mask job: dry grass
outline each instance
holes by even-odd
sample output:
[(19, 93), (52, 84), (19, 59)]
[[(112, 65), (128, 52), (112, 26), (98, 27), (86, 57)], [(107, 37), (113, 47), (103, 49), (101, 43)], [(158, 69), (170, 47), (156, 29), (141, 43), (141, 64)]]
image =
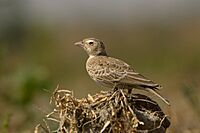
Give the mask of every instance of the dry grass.
[[(167, 117), (162, 111), (156, 102), (152, 101), (149, 97), (143, 95), (130, 93), (125, 90), (109, 91), (102, 91), (92, 96), (90, 95), (86, 98), (78, 99), (73, 96), (73, 92), (66, 90), (59, 89), (59, 87), (57, 87), (51, 99), (50, 103), (54, 105), (54, 108), (52, 112), (48, 114), (44, 120), (44, 124), (37, 125), (35, 129), (35, 133), (45, 132), (74, 133), (86, 132), (87, 133), (118, 133), (141, 132), (145, 132), (149, 131), (153, 133), (157, 132), (162, 133), (171, 125)], [(47, 123), (52, 120), (57, 126), (56, 130), (51, 129), (51, 126)]]

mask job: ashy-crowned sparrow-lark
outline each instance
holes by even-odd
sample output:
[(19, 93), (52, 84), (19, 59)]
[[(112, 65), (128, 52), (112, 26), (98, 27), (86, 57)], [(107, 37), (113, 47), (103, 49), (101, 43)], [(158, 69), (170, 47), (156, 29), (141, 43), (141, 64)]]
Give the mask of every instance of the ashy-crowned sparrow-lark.
[(154, 94), (164, 101), (165, 103), (169, 105), (169, 101), (164, 98), (157, 92), (161, 87), (160, 85), (148, 79), (142, 75), (138, 73), (129, 65), (123, 61), (109, 56), (107, 55), (105, 47), (103, 42), (95, 38), (88, 38), (74, 44), (81, 47), (88, 53), (89, 57), (86, 63), (86, 69), (89, 75), (95, 82), (99, 83), (104, 86), (112, 88), (122, 88), (132, 89), (134, 88), (148, 91)]

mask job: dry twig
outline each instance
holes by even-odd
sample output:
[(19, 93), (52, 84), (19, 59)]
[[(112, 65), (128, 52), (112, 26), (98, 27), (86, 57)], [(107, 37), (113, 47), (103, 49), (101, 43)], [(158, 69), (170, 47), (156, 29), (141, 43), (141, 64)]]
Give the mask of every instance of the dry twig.
[[(59, 86), (58, 86), (52, 96), (51, 101), (55, 107), (53, 111), (46, 116), (46, 120), (58, 123), (58, 129), (56, 129), (56, 132), (63, 133), (108, 133), (126, 133), (139, 132), (164, 133), (168, 127), (169, 127), (170, 123), (166, 115), (162, 111), (156, 102), (152, 101), (151, 99), (144, 95), (128, 93), (123, 90), (111, 91), (107, 92), (103, 91), (97, 94), (92, 96), (90, 95), (86, 98), (78, 99), (74, 97), (71, 91), (59, 89)], [(48, 126), (46, 121), (45, 122), (46, 129), (40, 125), (35, 128), (35, 132), (38, 133), (40, 127), (46, 132), (52, 132), (51, 126)]]

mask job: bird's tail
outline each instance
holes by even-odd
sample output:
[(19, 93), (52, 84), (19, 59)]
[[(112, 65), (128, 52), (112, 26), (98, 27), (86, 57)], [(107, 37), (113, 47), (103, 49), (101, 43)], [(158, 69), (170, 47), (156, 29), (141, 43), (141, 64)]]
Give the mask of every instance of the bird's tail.
[(157, 96), (164, 102), (168, 105), (170, 105), (169, 101), (165, 98), (160, 95), (157, 91), (151, 88), (146, 88), (147, 90)]

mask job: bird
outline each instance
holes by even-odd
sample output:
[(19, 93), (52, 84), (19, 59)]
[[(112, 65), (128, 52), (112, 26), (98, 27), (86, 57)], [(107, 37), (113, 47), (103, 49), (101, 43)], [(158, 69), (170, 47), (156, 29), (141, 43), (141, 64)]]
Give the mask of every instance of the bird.
[(141, 74), (135, 71), (135, 69), (131, 66), (125, 62), (119, 59), (112, 57), (107, 54), (106, 49), (104, 44), (101, 40), (94, 38), (87, 38), (73, 44), (80, 47), (84, 49), (89, 56), (89, 57), (86, 62), (86, 69), (89, 75), (94, 81), (103, 86), (110, 88), (115, 88), (113, 89), (119, 88), (126, 89), (124, 88), (131, 89), (138, 89), (147, 91), (157, 96), (168, 105), (170, 105), (169, 101), (158, 93), (158, 92), (162, 87), (158, 84), (147, 78)]

